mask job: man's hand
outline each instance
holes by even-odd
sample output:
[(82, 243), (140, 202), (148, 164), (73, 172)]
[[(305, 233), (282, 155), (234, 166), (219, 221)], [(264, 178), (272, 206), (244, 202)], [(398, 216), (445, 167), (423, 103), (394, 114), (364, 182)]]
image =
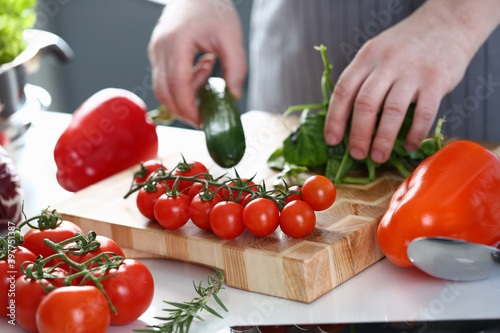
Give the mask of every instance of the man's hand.
[[(229, 90), (237, 97), (241, 96), (242, 88), (247, 69), (241, 26), (238, 15), (230, 0), (171, 0), (167, 5), (152, 35), (148, 49), (149, 57), (153, 70), (153, 84), (156, 96), (160, 103), (164, 104), (176, 117), (195, 127), (199, 127), (199, 113), (195, 100), (195, 93), (211, 74), (216, 58), (219, 58)], [(194, 59), (200, 52), (204, 53), (194, 66)]]
[[(352, 157), (361, 160), (369, 155), (375, 163), (384, 163), (389, 157), (396, 138), (410, 103), (415, 102), (416, 106), (413, 123), (405, 141), (405, 147), (409, 152), (418, 149), (421, 141), (428, 135), (443, 97), (455, 87), (461, 80), (471, 59), (500, 21), (500, 0), (475, 1), (467, 0), (435, 0), (426, 2), (412, 15), (398, 24), (370, 40), (361, 48), (354, 59), (340, 76), (331, 99), (325, 127), (325, 137), (328, 144), (333, 145), (338, 144), (344, 135), (347, 122), (352, 112), (352, 122), (349, 135), (349, 149)], [(376, 133), (374, 133), (378, 112), (383, 112)]]

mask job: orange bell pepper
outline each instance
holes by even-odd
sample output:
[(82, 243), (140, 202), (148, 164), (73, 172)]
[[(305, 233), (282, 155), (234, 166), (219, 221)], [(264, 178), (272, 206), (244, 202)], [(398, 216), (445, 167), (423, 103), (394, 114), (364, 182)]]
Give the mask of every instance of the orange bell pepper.
[(447, 144), (433, 155), (425, 159), (399, 187), (394, 194), (379, 224), (377, 235), (379, 246), (388, 259), (397, 265), (405, 267), (412, 265), (407, 256), (407, 246), (415, 238), (425, 236), (445, 236), (495, 246), (500, 243), (500, 158), (491, 151), (476, 143), (466, 140), (458, 140)]

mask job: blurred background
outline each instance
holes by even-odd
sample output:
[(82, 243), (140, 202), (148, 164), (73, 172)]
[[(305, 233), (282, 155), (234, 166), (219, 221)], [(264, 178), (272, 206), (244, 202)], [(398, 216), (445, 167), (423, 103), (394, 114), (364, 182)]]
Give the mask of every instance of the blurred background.
[[(164, 6), (165, 1), (154, 0), (38, 0), (36, 28), (54, 33), (62, 38), (74, 50), (74, 56), (68, 63), (62, 63), (55, 57), (49, 55), (42, 57), (40, 67), (37, 72), (28, 75), (27, 82), (42, 87), (50, 93), (52, 100), (50, 111), (71, 113), (89, 97), (103, 88), (112, 87), (127, 89), (135, 93), (145, 101), (150, 110), (158, 106), (151, 83), (151, 68), (147, 55), (147, 47), (151, 34)], [(248, 21), (253, 0), (233, 1), (240, 14), (244, 30), (246, 47), (248, 48)], [(246, 111), (246, 93), (239, 101), (241, 112)], [(216, 67), (214, 75), (220, 75), (220, 68)], [(173, 125), (184, 127), (182, 123), (177, 122)]]

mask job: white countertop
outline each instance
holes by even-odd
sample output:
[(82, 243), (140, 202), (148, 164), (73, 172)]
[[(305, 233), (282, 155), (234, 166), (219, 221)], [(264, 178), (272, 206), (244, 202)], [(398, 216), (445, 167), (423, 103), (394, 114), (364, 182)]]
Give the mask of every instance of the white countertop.
[[(487, 280), (472, 282), (451, 282), (432, 278), (414, 268), (400, 268), (384, 259), (309, 304), (279, 298), (227, 287), (218, 294), (230, 312), (223, 313), (224, 319), (217, 318), (206, 312), (201, 313), (205, 321), (195, 321), (190, 332), (229, 332), (229, 326), (256, 325), (390, 322), (489, 319), (500, 319), (500, 274)], [(70, 115), (40, 111), (33, 119), (33, 124), (24, 137), (25, 144), (19, 147), (9, 147), (9, 151), (16, 161), (25, 192), (25, 211), (28, 217), (38, 214), (42, 210), (72, 196), (58, 185), (55, 176), (56, 167), (53, 158), (53, 149), (56, 141), (70, 119)], [(192, 284), (193, 280), (197, 282), (214, 272), (206, 267), (164, 259), (140, 259), (150, 268), (155, 280), (155, 296), (151, 308), (137, 321), (127, 326), (111, 326), (109, 332), (129, 332), (157, 322), (153, 317), (165, 315), (161, 310), (166, 307), (162, 300), (181, 302), (190, 300), (196, 296)], [(158, 131), (160, 139), (160, 157), (176, 151), (185, 152), (204, 141), (202, 132), (159, 126)], [(248, 152), (267, 157), (260, 149), (265, 146), (268, 132), (262, 131), (254, 140)], [(6, 318), (0, 318), (0, 332), (24, 332), (20, 327), (8, 324)], [(177, 134), (174, 146), (168, 139)], [(260, 124), (264, 129), (273, 127)]]

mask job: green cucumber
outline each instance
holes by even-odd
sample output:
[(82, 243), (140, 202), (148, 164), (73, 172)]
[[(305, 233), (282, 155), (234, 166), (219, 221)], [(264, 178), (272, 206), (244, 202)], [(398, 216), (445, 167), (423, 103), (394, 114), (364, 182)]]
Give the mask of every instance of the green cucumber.
[(225, 81), (221, 78), (211, 77), (198, 93), (201, 128), (205, 134), (208, 151), (213, 160), (220, 166), (224, 168), (230, 168), (236, 165), (242, 158), (245, 152), (246, 147), (244, 131), (241, 120), (241, 115), (235, 99), (226, 87)]

